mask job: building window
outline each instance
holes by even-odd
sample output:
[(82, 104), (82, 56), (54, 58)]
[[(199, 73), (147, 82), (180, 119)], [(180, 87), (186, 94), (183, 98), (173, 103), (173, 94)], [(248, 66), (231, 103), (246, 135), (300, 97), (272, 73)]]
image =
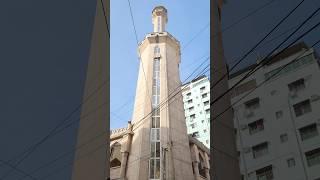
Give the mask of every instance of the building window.
[(190, 125), (193, 130), (195, 127), (195, 123), (193, 123), (191, 124)]
[(289, 168), (292, 167), (296, 166), (295, 165), (295, 159), (293, 158), (289, 158), (291, 159), (287, 159), (287, 164)]
[(204, 129), (203, 132), (206, 133), (207, 131), (208, 130)]
[(281, 144), (282, 143), (289, 141), (288, 140), (288, 136), (285, 132), (285, 134), (281, 134), (280, 137)]
[(158, 105), (159, 105), (160, 91), (160, 75), (159, 77), (160, 69), (160, 61), (159, 57), (154, 59), (153, 70), (153, 85), (152, 94), (154, 98), (152, 100), (152, 105), (153, 110), (152, 115), (152, 125), (150, 131), (150, 147), (151, 155), (149, 161), (149, 178), (154, 179), (160, 179), (160, 150), (161, 152), (160, 143), (160, 115)]
[(255, 98), (251, 100), (250, 100), (245, 103), (246, 108), (252, 110), (259, 108), (259, 100), (260, 102), (259, 98)]
[(309, 98), (308, 100), (303, 101), (298, 103), (294, 105), (293, 105), (296, 117), (302, 116), (303, 115), (309, 112), (311, 112), (311, 106)]
[(316, 165), (319, 165), (320, 163), (320, 148), (319, 148), (312, 150), (305, 153), (305, 154), (307, 161), (309, 167)]
[(189, 98), (191, 96), (191, 92), (190, 92), (186, 94)]
[(204, 123), (204, 120), (201, 120), (202, 123)]
[(160, 32), (160, 25), (161, 23), (160, 22), (161, 20), (159, 15), (158, 17), (158, 32)]
[(253, 154), (253, 158), (255, 158), (255, 159), (265, 155), (268, 154), (268, 144), (269, 143), (265, 142), (263, 143), (262, 143), (252, 147)]
[(206, 140), (206, 144), (209, 144), (209, 140)]
[(297, 92), (305, 88), (305, 83), (303, 78), (301, 79), (300, 79), (289, 84), (288, 85), (289, 91), (292, 92)]
[(200, 92), (203, 92), (205, 90), (205, 86), (204, 86), (200, 88)]
[(191, 104), (193, 102), (192, 99), (191, 99), (186, 102), (189, 104)]
[(155, 46), (154, 51), (155, 56), (156, 55), (160, 53), (160, 48), (157, 46)]
[(206, 98), (207, 97), (207, 93), (203, 94), (202, 93), (202, 98)]
[(193, 119), (191, 120), (195, 119), (195, 114), (191, 114), (193, 115), (190, 115), (190, 119)]
[(209, 105), (209, 101), (205, 101), (204, 103), (204, 107), (205, 106)]
[(190, 113), (194, 108), (193, 106), (188, 109)]
[(283, 112), (282, 111), (278, 111), (274, 114), (276, 114), (276, 118), (278, 119), (282, 118), (283, 114)]
[(264, 130), (264, 128), (263, 119), (261, 119), (256, 121), (255, 121), (249, 124), (248, 123), (249, 131), (249, 132), (251, 135), (263, 130)]
[(199, 132), (194, 132), (193, 134), (192, 132), (192, 137), (193, 137), (199, 138)]
[(318, 135), (317, 125), (316, 124), (313, 124), (309, 125), (305, 127), (299, 129), (302, 142), (303, 141), (309, 139)]
[(210, 109), (207, 109), (205, 110), (206, 114), (210, 114)]
[(265, 167), (258, 170), (256, 170), (256, 172), (257, 180), (272, 180), (273, 178), (272, 166), (271, 165), (266, 167)]

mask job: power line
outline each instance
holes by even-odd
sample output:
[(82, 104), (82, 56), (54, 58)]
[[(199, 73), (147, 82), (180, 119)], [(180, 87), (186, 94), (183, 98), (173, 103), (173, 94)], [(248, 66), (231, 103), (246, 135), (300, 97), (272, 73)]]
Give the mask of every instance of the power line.
[[(53, 135), (61, 126), (71, 118), (73, 114), (74, 114), (79, 110), (80, 110), (83, 104), (84, 104), (103, 88), (106, 85), (107, 81), (104, 81), (101, 85), (90, 94), (75, 108), (59, 123), (45, 136), (39, 141), (33, 145), (28, 147), (27, 149), (9, 161), (9, 162), (21, 156), (23, 156), (22, 158), (15, 163), (14, 162), (14, 167), (16, 167), (19, 165), (28, 157), (41, 145)], [(1, 178), (4, 178), (8, 176), (12, 171), (13, 170), (10, 170), (6, 172)]]
[[(252, 93), (264, 84), (270, 80), (283, 70), (284, 68), (295, 62), (301, 58), (301, 54), (302, 56), (305, 52), (304, 50), (303, 52), (299, 54), (296, 58), (280, 68), (277, 72), (265, 80), (256, 87), (233, 103), (231, 103), (233, 104), (227, 107), (229, 108), (227, 108), (216, 116), (214, 117), (213, 117), (212, 121), (213, 121), (219, 117), (238, 103), (246, 97)], [(315, 47), (316, 45), (320, 43), (320, 40), (318, 41), (311, 46), (311, 47)]]
[(29, 178), (34, 180), (38, 180), (38, 179), (26, 172), (22, 170), (15, 167), (7, 161), (1, 160), (0, 159), (0, 163), (1, 163), (13, 169), (13, 170), (17, 170), (16, 171), (21, 173), (25, 175), (25, 177), (29, 177)]
[[(266, 56), (262, 61), (255, 65), (255, 67), (250, 71), (241, 79), (235, 84), (233, 86), (223, 93), (209, 104), (213, 104), (223, 97), (225, 95), (228, 93), (243, 81), (253, 74), (256, 71), (266, 64), (266, 63), (270, 61), (270, 58), (268, 61), (269, 56), (273, 53), (292, 36), (297, 31), (307, 22), (320, 10), (320, 8), (319, 8), (311, 14), (304, 22), (300, 24), (300, 26), (283, 41)], [(279, 55), (280, 54), (296, 42), (309, 33), (313, 30), (320, 25), (320, 23), (317, 23), (317, 24), (301, 35), (294, 41), (287, 46), (287, 47), (282, 50), (277, 54), (274, 56), (273, 57), (273, 58)], [(259, 65), (263, 64), (262, 65), (262, 66)], [(258, 67), (259, 66), (261, 67)], [(258, 69), (255, 69), (256, 68)]]
[[(49, 162), (44, 165), (43, 165), (36, 169), (31, 172), (34, 172), (38, 171), (38, 170), (50, 165), (58, 160), (62, 158), (68, 154), (72, 153), (74, 150), (72, 150), (72, 151), (65, 153), (59, 156), (53, 160)], [(74, 149), (77, 150), (92, 142), (94, 140), (100, 137), (105, 135), (105, 132), (102, 133), (95, 137), (91, 139), (87, 142), (83, 144), (82, 144)], [(22, 179), (25, 177), (20, 178)]]
[[(257, 43), (243, 56), (231, 67), (229, 71), (231, 71), (237, 66), (250, 54), (266, 39), (267, 39), (268, 36), (273, 32), (296, 10), (305, 0), (303, 0), (294, 8), (283, 18), (264, 36), (261, 40)], [(227, 77), (228, 73), (228, 72), (226, 73), (212, 85), (211, 89), (212, 89), (220, 82)]]
[(109, 38), (110, 40), (110, 31), (109, 26), (108, 19), (106, 15), (105, 7), (103, 1), (104, 0), (100, 0), (102, 7), (103, 13), (105, 20), (107, 31)]
[[(72, 122), (71, 122), (67, 125), (60, 129), (58, 130), (60, 131), (56, 131), (53, 135), (57, 134), (68, 127), (70, 127), (70, 125), (71, 125), (75, 122), (76, 122), (78, 121), (74, 121)], [(203, 61), (200, 67), (206, 62), (206, 60), (210, 59), (209, 58), (209, 57), (204, 61)], [(191, 73), (191, 74), (186, 80), (190, 78), (194, 73)], [(101, 106), (105, 105), (107, 103), (103, 103)], [(86, 115), (86, 116), (91, 113), (93, 113), (91, 112), (87, 114)], [(197, 67), (195, 71), (199, 70), (198, 69)], [(105, 134), (101, 134), (99, 137), (103, 135)], [(80, 119), (79, 117), (78, 122), (80, 120)], [(195, 79), (198, 77), (193, 78)], [(180, 87), (181, 86), (177, 87), (180, 88)], [(84, 116), (80, 117), (83, 118), (83, 117)]]
[[(246, 15), (244, 17), (240, 18), (235, 22), (222, 29), (222, 33), (230, 29), (244, 20), (255, 14), (261, 10), (272, 4), (272, 3), (276, 1), (277, 0), (272, 0), (268, 2), (259, 7)], [(215, 36), (219, 35), (217, 34), (217, 33), (213, 35)]]
[[(229, 29), (238, 24), (249, 17), (253, 15), (261, 10), (265, 8), (274, 2), (276, 1), (274, 0), (272, 0), (257, 8), (243, 17), (239, 19), (235, 22), (231, 24), (224, 28), (223, 28), (222, 32), (229, 30)], [(188, 41), (187, 42), (182, 48), (182, 50), (186, 48), (202, 33), (209, 27), (210, 23), (207, 23), (204, 27), (200, 29), (198, 33), (197, 33)], [(132, 13), (130, 13), (134, 29), (135, 35), (135, 37), (138, 45), (138, 40), (136, 28), (133, 19), (134, 19)], [(130, 8), (130, 12), (131, 10), (131, 5), (129, 1), (128, 3)]]
[[(133, 15), (132, 8), (130, 2), (130, 0), (127, 0), (129, 7), (132, 23), (134, 29), (134, 33), (135, 35), (136, 41), (138, 48), (138, 55), (140, 60), (141, 66), (144, 76), (146, 87), (148, 87), (147, 84), (147, 79), (146, 74), (144, 68), (143, 60), (142, 60), (140, 51), (138, 37), (135, 24)], [(150, 96), (149, 88), (146, 88), (148, 95), (150, 99), (150, 104), (152, 104), (151, 94)]]
[[(246, 15), (240, 18), (233, 23), (229, 25), (222, 29), (222, 33), (229, 30), (230, 29), (243, 21), (251, 16), (255, 14), (261, 10), (265, 8), (274, 2), (276, 1), (274, 0), (272, 0), (266, 3), (261, 6), (260, 6), (251, 12), (250, 12)], [(210, 23), (207, 23), (204, 27), (185, 44), (182, 49), (183, 50), (188, 47), (193, 40), (194, 40), (203, 32), (210, 26)], [(217, 34), (214, 34), (214, 36), (217, 36)]]
[[(24, 161), (31, 153), (35, 151), (35, 149), (46, 141), (54, 132), (70, 118), (71, 118), (72, 115), (78, 111), (87, 100), (91, 98), (91, 96), (97, 93), (107, 82), (106, 80), (105, 82), (103, 82), (101, 86), (100, 86), (95, 90), (94, 90), (92, 94), (91, 94), (79, 105), (68, 115), (52, 130), (51, 129), (50, 133), (43, 138), (37, 143), (30, 147), (25, 151), (21, 153), (13, 159), (15, 159), (23, 155), (22, 159), (18, 160), (18, 162), (14, 164), (14, 167), (16, 167)], [(110, 38), (110, 33), (108, 21), (105, 10), (105, 6), (104, 5), (103, 0), (101, 0), (101, 3), (105, 20), (106, 25), (109, 38)], [(2, 178), (4, 178), (9, 175), (12, 171), (11, 169), (11, 171), (7, 171)], [(9, 162), (12, 161), (11, 159)]]

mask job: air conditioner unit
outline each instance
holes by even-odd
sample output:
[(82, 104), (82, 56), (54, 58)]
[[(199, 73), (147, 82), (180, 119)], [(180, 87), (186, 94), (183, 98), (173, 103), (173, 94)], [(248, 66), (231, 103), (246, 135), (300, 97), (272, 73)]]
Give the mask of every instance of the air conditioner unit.
[(290, 91), (289, 94), (290, 97), (293, 98), (297, 97), (297, 92), (295, 91)]
[(251, 148), (249, 147), (244, 147), (243, 150), (244, 153), (250, 153), (251, 152)]
[(319, 100), (320, 98), (320, 96), (318, 95), (312, 95), (310, 99), (312, 102), (315, 101)]

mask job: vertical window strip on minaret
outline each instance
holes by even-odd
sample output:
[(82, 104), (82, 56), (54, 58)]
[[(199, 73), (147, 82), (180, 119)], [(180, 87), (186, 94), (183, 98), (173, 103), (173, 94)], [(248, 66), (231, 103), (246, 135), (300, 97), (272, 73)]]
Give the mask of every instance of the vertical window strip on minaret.
[[(149, 163), (149, 179), (151, 180), (155, 180), (160, 179), (160, 126), (160, 110), (159, 106), (160, 92), (160, 58), (156, 57), (158, 58), (154, 58), (153, 63), (153, 73), (152, 94), (152, 107), (153, 109), (151, 123), (150, 143), (151, 155)], [(157, 54), (161, 51), (157, 45), (154, 50), (154, 54)]]
[(160, 21), (161, 19), (160, 18), (162, 17), (158, 16), (157, 19), (158, 25), (157, 29), (158, 27), (158, 32), (160, 32), (160, 28), (161, 24)]

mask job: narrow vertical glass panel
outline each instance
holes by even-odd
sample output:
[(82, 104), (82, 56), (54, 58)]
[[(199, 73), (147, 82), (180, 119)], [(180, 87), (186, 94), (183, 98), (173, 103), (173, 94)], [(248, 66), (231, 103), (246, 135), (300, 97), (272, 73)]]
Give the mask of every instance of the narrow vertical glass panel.
[(155, 160), (154, 159), (150, 159), (150, 169), (149, 167), (150, 174), (150, 178), (155, 178), (154, 175), (155, 166), (154, 168)]
[(152, 84), (153, 82), (152, 86), (156, 86), (156, 79), (154, 77)]
[(160, 142), (156, 142), (156, 157), (160, 157)]
[(160, 178), (160, 159), (156, 159), (155, 162), (156, 160), (155, 171), (155, 178)]
[(151, 142), (151, 157), (155, 157), (155, 142)]
[(160, 129), (156, 129), (156, 140), (160, 140)]
[(156, 100), (157, 104), (156, 102), (157, 106), (159, 103), (159, 98), (161, 97), (157, 96), (156, 95)]
[(155, 120), (155, 126), (156, 128), (160, 128), (160, 117), (156, 117)]
[(151, 141), (156, 141), (156, 129), (152, 128), (154, 129), (151, 129)]
[(154, 54), (158, 53), (159, 49), (158, 45), (157, 47), (156, 45), (154, 49)]
[(153, 86), (152, 90), (152, 94), (157, 94), (157, 87)]
[(157, 86), (157, 94), (160, 95), (160, 86)]
[(150, 127), (155, 128), (156, 126), (156, 118), (154, 117), (152, 117), (152, 126)]

